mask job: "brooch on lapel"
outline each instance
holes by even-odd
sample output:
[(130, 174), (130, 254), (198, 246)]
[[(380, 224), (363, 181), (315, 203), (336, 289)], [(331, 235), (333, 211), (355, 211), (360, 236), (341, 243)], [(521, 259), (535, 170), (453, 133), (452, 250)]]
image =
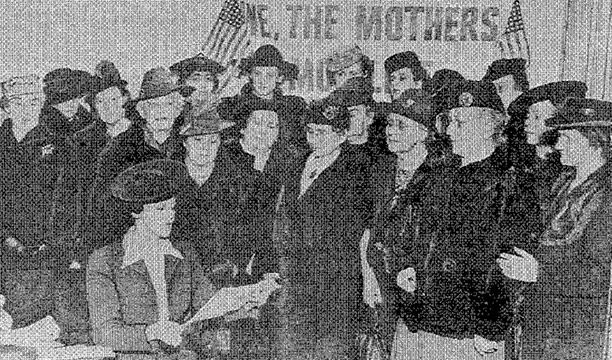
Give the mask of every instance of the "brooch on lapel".
[(42, 148), (42, 157), (45, 157), (52, 154), (54, 150), (54, 145), (50, 144), (47, 145), (43, 147)]

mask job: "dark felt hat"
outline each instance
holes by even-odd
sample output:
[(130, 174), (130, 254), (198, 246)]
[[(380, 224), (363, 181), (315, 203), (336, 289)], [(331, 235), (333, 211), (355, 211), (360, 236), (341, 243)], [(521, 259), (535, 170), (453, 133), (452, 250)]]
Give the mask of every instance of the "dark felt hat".
[(566, 99), (571, 97), (578, 98), (582, 98), (586, 97), (587, 87), (584, 82), (576, 81), (561, 81), (546, 84), (528, 90), (515, 99), (508, 107), (508, 114), (511, 116), (517, 115), (527, 111), (531, 105), (548, 100), (554, 105), (558, 107), (562, 106)]
[(48, 103), (52, 105), (58, 104), (78, 98), (91, 93), (92, 87), (92, 75), (82, 70), (75, 70), (67, 68), (63, 68), (50, 71), (43, 79), (44, 84), (43, 89)]
[(521, 58), (514, 58), (512, 59), (499, 59), (492, 62), (482, 80), (492, 82), (509, 75), (514, 75), (526, 72), (526, 60)]
[(387, 58), (384, 62), (384, 66), (386, 74), (391, 74), (396, 71), (403, 68), (415, 68), (422, 67), (421, 62), (418, 57), (414, 52), (408, 51), (395, 54)]
[(118, 175), (110, 185), (110, 189), (113, 196), (124, 201), (145, 204), (149, 204), (156, 203), (167, 200), (175, 196), (180, 190), (188, 177), (188, 172), (186, 166), (182, 163), (176, 161), (164, 159), (159, 159), (138, 164), (127, 169)]
[(122, 79), (120, 74), (118, 70), (112, 62), (104, 60), (97, 64), (95, 71), (95, 76), (92, 77), (92, 87), (91, 89), (93, 94), (96, 94), (112, 87), (116, 87), (120, 89), (125, 89), (128, 83)]
[(460, 73), (454, 70), (448, 69), (442, 69), (437, 71), (436, 71), (431, 79), (426, 85), (426, 90), (434, 96), (448, 87), (459, 81), (464, 81), (465, 79)]
[(379, 112), (386, 117), (392, 114), (397, 114), (408, 118), (423, 125), (431, 130), (435, 130), (435, 117), (431, 98), (421, 91), (421, 96), (402, 96), (399, 98), (394, 100), (390, 103), (381, 103), (379, 106)]
[(241, 75), (248, 75), (253, 67), (259, 66), (264, 67), (277, 67), (281, 75), (288, 79), (296, 79), (299, 72), (297, 65), (291, 63), (284, 60), (280, 51), (274, 45), (264, 45), (255, 50), (255, 51), (251, 56), (241, 60), (239, 66), (238, 66), (241, 72)]
[(186, 115), (186, 123), (179, 134), (186, 137), (193, 136), (218, 133), (234, 125), (234, 123), (232, 122), (222, 120), (217, 111), (218, 102), (216, 98), (211, 98), (194, 101), (190, 109)]
[(370, 81), (363, 77), (355, 77), (347, 80), (345, 84), (331, 93), (329, 97), (329, 101), (341, 106), (350, 107), (360, 105), (373, 105), (374, 102), (373, 97), (374, 89)]
[(183, 81), (193, 74), (195, 72), (209, 72), (215, 76), (222, 73), (226, 70), (222, 65), (215, 61), (206, 57), (202, 54), (198, 54), (197, 56), (180, 61), (170, 66), (169, 70), (179, 76), (179, 80)]
[(569, 98), (556, 116), (545, 121), (546, 126), (556, 128), (560, 130), (585, 127), (608, 127), (612, 126), (612, 102), (595, 99), (577, 98)]
[(338, 104), (328, 97), (318, 101), (314, 101), (307, 109), (306, 119), (305, 123), (309, 124), (330, 125), (335, 128), (345, 130), (349, 128), (350, 124), (350, 113), (346, 106), (340, 105)]
[(439, 94), (436, 98), (441, 99), (436, 101), (436, 114), (456, 108), (465, 107), (473, 107), (488, 108), (505, 114), (503, 102), (497, 93), (494, 85), (490, 82), (468, 80), (464, 80), (453, 84)]
[(184, 96), (188, 96), (194, 89), (193, 87), (176, 84), (170, 72), (166, 69), (162, 67), (158, 67), (150, 70), (144, 74), (138, 98), (135, 99), (134, 102), (142, 101), (165, 96), (174, 92), (178, 92)]

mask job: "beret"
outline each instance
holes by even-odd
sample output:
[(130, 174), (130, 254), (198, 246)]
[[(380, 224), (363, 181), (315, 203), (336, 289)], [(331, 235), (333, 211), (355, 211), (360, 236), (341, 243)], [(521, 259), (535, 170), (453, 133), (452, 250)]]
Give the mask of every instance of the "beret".
[(340, 105), (336, 103), (328, 97), (318, 101), (313, 102), (307, 109), (305, 124), (309, 124), (330, 125), (335, 128), (340, 129), (348, 129), (350, 125), (350, 113), (346, 106)]
[(505, 113), (503, 103), (496, 91), (495, 86), (489, 82), (467, 80), (456, 82), (440, 93), (436, 100), (436, 114), (456, 108), (463, 107), (477, 107), (493, 109), (501, 113)]
[(181, 80), (183, 80), (189, 77), (195, 72), (202, 72), (206, 71), (216, 75), (225, 71), (225, 69), (222, 65), (215, 61), (206, 57), (201, 54), (197, 55), (197, 56), (180, 61), (176, 63), (169, 67), (170, 71), (178, 75)]

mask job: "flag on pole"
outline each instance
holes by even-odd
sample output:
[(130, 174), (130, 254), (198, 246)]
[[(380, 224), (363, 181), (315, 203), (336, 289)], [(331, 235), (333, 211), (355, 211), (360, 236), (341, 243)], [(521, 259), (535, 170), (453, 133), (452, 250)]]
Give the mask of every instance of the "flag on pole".
[(218, 62), (225, 66), (228, 61), (237, 54), (242, 45), (248, 40), (247, 35), (248, 31), (247, 26), (244, 26), (246, 22), (245, 9), (247, 5), (244, 1), (232, 0), (226, 0), (213, 27), (208, 36), (202, 49), (202, 53), (209, 58)]
[(528, 65), (530, 61), (530, 51), (528, 41), (525, 30), (520, 4), (520, 0), (514, 0), (508, 19), (506, 28), (499, 38), (498, 43), (503, 58), (522, 58), (526, 60)]
[(202, 49), (203, 55), (211, 59), (216, 61), (228, 69), (220, 78), (220, 86), (218, 90), (220, 92), (225, 88), (233, 77), (240, 58), (244, 57), (251, 43), (248, 34), (248, 28), (246, 25), (246, 9), (249, 4), (243, 1), (233, 0), (226, 0), (213, 27), (209, 33)]

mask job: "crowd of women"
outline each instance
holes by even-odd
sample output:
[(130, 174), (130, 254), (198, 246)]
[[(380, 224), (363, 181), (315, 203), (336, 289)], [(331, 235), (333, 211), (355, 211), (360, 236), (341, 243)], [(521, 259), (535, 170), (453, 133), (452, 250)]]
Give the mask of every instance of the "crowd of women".
[[(326, 98), (310, 102), (282, 93), (285, 82), (297, 80), (298, 70), (273, 45), (264, 45), (239, 62), (240, 75), (250, 79), (238, 95), (218, 98), (219, 76), (227, 69), (202, 55), (145, 72), (138, 94), (131, 95), (113, 62), (101, 61), (92, 73), (63, 67), (40, 77), (31, 74), (2, 81), (0, 105), (7, 116), (0, 128), (1, 293), (17, 328), (52, 315), (60, 326), (62, 343), (110, 346), (121, 359), (602, 359), (609, 346), (611, 275), (610, 173), (612, 102), (585, 98), (586, 84), (574, 80), (529, 87), (523, 59), (503, 59), (493, 62), (482, 79), (468, 79), (448, 68), (429, 75), (414, 52), (407, 51), (390, 56), (383, 64), (392, 102), (375, 103), (372, 79), (375, 64), (356, 45), (338, 50), (327, 59), (327, 77), (333, 90)], [(222, 309), (200, 321), (189, 320), (214, 297), (225, 296)]]

